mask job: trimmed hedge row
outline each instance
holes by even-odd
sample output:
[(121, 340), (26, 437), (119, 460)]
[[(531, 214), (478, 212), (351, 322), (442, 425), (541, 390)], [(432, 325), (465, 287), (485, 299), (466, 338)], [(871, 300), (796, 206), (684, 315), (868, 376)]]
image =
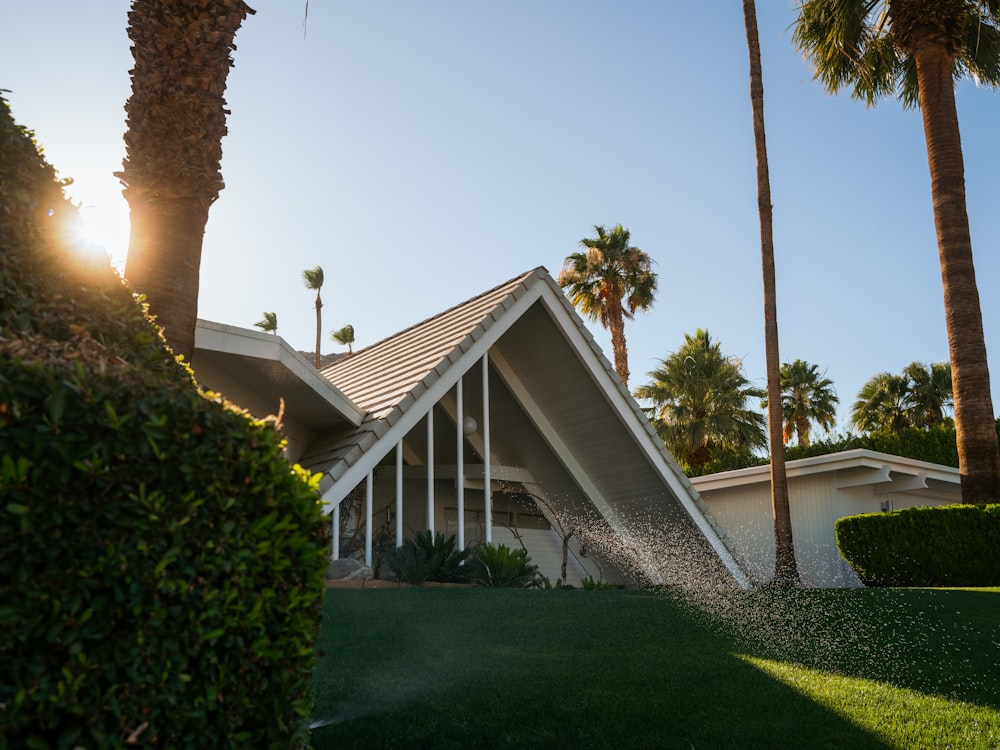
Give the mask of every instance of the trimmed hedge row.
[(310, 686), (328, 548), (315, 484), (282, 456), (283, 439), (273, 424), (258, 421), (199, 391), (188, 369), (178, 364), (132, 295), (105, 262), (80, 261), (66, 240), (76, 214), (53, 170), (39, 155), (28, 131), (16, 125), (0, 97), (0, 673), (0, 747), (48, 748), (145, 746), (171, 748), (287, 748), (307, 745)]
[(1000, 504), (990, 505), (961, 505), (915, 508), (886, 513), (864, 514), (840, 518), (835, 524), (837, 544), (841, 555), (852, 567), (866, 586), (992, 586), (1000, 584)]

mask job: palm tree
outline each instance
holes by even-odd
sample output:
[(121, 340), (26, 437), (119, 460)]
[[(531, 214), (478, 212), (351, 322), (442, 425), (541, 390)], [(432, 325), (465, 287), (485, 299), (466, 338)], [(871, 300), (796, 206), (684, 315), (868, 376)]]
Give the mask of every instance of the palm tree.
[(652, 306), (657, 288), (657, 276), (652, 270), (652, 260), (644, 251), (629, 245), (630, 233), (619, 224), (609, 231), (603, 226), (595, 224), (596, 238), (584, 238), (579, 244), (587, 250), (572, 254), (566, 258), (557, 283), (568, 292), (569, 300), (584, 314), (610, 331), (616, 371), (627, 389), (629, 374), (627, 347), (624, 332), (624, 319), (632, 320), (636, 311), (646, 311)]
[(978, 84), (1000, 85), (1000, 3), (992, 0), (806, 0), (800, 4), (794, 32), (795, 41), (816, 66), (816, 75), (831, 93), (850, 86), (853, 96), (872, 105), (883, 96), (898, 96), (905, 107), (921, 107), (926, 140), (954, 390), (954, 414), (963, 500), (971, 504), (1000, 498), (1000, 452), (995, 425), (978, 289), (975, 275), (965, 193), (964, 166), (954, 89), (956, 80), (972, 77)]
[(783, 440), (786, 444), (794, 434), (800, 447), (808, 447), (810, 443), (810, 426), (813, 421), (829, 433), (836, 424), (836, 410), (839, 403), (839, 398), (834, 391), (832, 381), (820, 373), (817, 366), (798, 359), (791, 363), (783, 363), (780, 374), (781, 384), (782, 412), (784, 416)]
[(317, 265), (314, 268), (303, 271), (303, 277), (306, 287), (317, 291), (315, 303), (316, 315), (316, 341), (314, 357), (315, 368), (319, 369), (321, 365), (321, 341), (322, 319), (321, 309), (323, 305), (320, 294), (321, 288), (324, 282), (324, 275), (322, 267)]
[(349, 350), (348, 356), (354, 353), (352, 347), (355, 340), (355, 334), (353, 326), (349, 324), (341, 328), (332, 332), (331, 336), (333, 340), (343, 346), (347, 346)]
[(224, 186), (221, 174), (221, 139), (227, 134), (225, 90), (235, 35), (246, 16), (255, 12), (241, 0), (214, 0), (211, 4), (162, 0), (135, 0), (128, 15), (128, 29), (135, 65), (131, 72), (132, 92), (125, 106), (127, 115), (126, 152), (122, 171), (115, 173), (124, 186), (123, 194), (130, 206), (131, 229), (125, 277), (147, 301), (174, 352), (190, 360), (194, 349), (202, 242), (210, 208)]
[(276, 312), (266, 312), (263, 313), (264, 319), (254, 324), (257, 327), (266, 332), (276, 333), (278, 326)]
[(661, 366), (649, 374), (653, 381), (635, 389), (634, 397), (651, 402), (652, 422), (670, 451), (695, 471), (707, 463), (715, 447), (736, 451), (768, 447), (764, 416), (748, 407), (750, 398), (762, 398), (766, 392), (752, 386), (744, 375), (739, 361), (721, 354), (720, 344), (712, 340), (708, 330), (698, 329), (693, 336), (685, 334), (684, 345), (661, 361)]
[(910, 419), (912, 426), (929, 428), (941, 423), (954, 403), (950, 364), (943, 362), (933, 363), (929, 366), (919, 362), (914, 362), (903, 369), (903, 376), (908, 379)]
[(749, 57), (750, 90), (757, 170), (757, 187), (760, 226), (764, 308), (765, 348), (767, 387), (768, 428), (771, 458), (770, 466), (772, 505), (776, 551), (774, 585), (791, 586), (800, 582), (795, 559), (782, 434), (782, 403), (780, 397), (780, 362), (776, 302), (776, 293), (771, 196), (764, 121), (762, 71), (755, 4), (753, 0), (744, 0), (743, 9)]
[(884, 372), (871, 377), (859, 391), (857, 400), (852, 407), (852, 423), (862, 432), (894, 432), (906, 428), (929, 429), (944, 421), (953, 402), (950, 367), (947, 363), (934, 363), (929, 366), (919, 362), (911, 362), (899, 376)]
[(862, 386), (852, 407), (851, 422), (859, 431), (867, 433), (889, 431), (895, 432), (910, 426), (908, 401), (909, 397), (909, 385), (906, 377), (885, 372), (881, 372), (872, 377)]

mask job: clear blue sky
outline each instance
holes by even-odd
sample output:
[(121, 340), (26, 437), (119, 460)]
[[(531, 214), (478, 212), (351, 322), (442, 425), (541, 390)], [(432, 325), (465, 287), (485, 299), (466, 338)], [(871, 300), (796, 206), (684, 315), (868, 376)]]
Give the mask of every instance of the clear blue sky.
[[(304, 0), (260, 0), (239, 33), (227, 94), (231, 114), (222, 167), (227, 187), (211, 211), (204, 245), (199, 316), (251, 328), (266, 309), (278, 313), (279, 333), (297, 348), (312, 350), (315, 332), (313, 294), (302, 285), (301, 270), (320, 264), (325, 268), (324, 351), (339, 351), (328, 332), (350, 322), (362, 347), (534, 267), (544, 264), (554, 276), (594, 225), (622, 223), (657, 264), (661, 287), (654, 309), (626, 327), (633, 387), (698, 327), (707, 328), (727, 353), (742, 358), (750, 379), (765, 384), (759, 232), (745, 34), (740, 2), (667, 3), (656, 0), (514, 0), (502, 4), (461, 0), (311, 0), (306, 38), (303, 33)], [(758, 0), (773, 203), (782, 361), (804, 358), (826, 370), (841, 397), (840, 429), (860, 386), (876, 372), (949, 358), (921, 117), (889, 101), (872, 111), (845, 95), (827, 96), (790, 40), (795, 4), (786, 0)], [(127, 207), (112, 172), (120, 168), (131, 62), (124, 0), (5, 2), (0, 67), (16, 120), (31, 128), (101, 236), (116, 265), (123, 268), (127, 245)], [(994, 292), (1000, 272), (998, 94), (965, 82), (958, 90), (973, 243), (992, 372), (1000, 379), (1000, 302)], [(598, 341), (610, 357), (608, 334), (593, 326)]]

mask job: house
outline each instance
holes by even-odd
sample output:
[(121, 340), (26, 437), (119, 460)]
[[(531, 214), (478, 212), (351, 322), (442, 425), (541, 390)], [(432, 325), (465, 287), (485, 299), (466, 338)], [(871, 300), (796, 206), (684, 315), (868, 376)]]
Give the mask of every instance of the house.
[[(786, 468), (796, 561), (803, 584), (810, 587), (846, 587), (863, 585), (837, 550), (834, 529), (835, 520), (845, 516), (961, 502), (959, 469), (862, 449), (856, 449), (786, 462)], [(760, 581), (767, 580), (774, 572), (774, 547), (769, 464), (693, 478), (692, 483), (726, 533), (740, 562), (753, 578)]]
[(322, 475), (322, 498), (333, 519), (335, 557), (353, 540), (368, 563), (376, 563), (383, 544), (401, 544), (406, 536), (426, 529), (456, 536), (460, 547), (489, 542), (524, 547), (551, 581), (565, 574), (571, 584), (587, 577), (620, 582), (747, 587), (749, 582), (721, 528), (678, 467), (560, 289), (544, 268), (537, 268), (317, 371), (306, 359), (274, 335), (199, 320), (193, 364), (198, 381), (261, 417), (281, 411), (291, 459)]

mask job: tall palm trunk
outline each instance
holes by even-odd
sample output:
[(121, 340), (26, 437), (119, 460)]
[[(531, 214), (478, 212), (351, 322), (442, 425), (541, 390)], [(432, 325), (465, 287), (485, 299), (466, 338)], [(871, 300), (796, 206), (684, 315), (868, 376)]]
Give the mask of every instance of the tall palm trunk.
[(126, 157), (119, 173), (131, 214), (131, 232), (125, 276), (136, 291), (144, 294), (172, 349), (189, 360), (193, 354), (202, 243), (209, 210), (223, 186), (220, 168), (221, 140), (227, 131), (224, 94), (236, 33), (246, 16), (255, 12), (242, 0), (206, 0), (202, 2), (179, 2), (175, 0), (135, 0), (129, 13), (128, 33), (133, 45), (132, 93), (127, 103)]
[(930, 170), (934, 215), (942, 277), (953, 386), (954, 410), (962, 496), (965, 503), (982, 503), (1000, 498), (1000, 457), (990, 387), (990, 381), (979, 296), (976, 280), (967, 212), (963, 160), (952, 70), (954, 55), (946, 45), (933, 41), (926, 44), (913, 43), (910, 50), (916, 61), (919, 92)]
[(764, 124), (762, 75), (755, 5), (754, 0), (742, 0), (750, 64), (750, 88), (757, 169), (758, 202), (761, 231), (761, 247), (764, 301), (765, 346), (768, 400), (768, 425), (771, 459), (772, 510), (774, 519), (775, 563), (774, 584), (780, 586), (794, 586), (800, 581), (795, 559), (785, 463), (781, 398), (775, 275), (773, 244), (772, 209)]
[(316, 316), (316, 338), (314, 360), (315, 367), (317, 370), (321, 368), (322, 359), (321, 350), (322, 313), (321, 312), (323, 305), (318, 289), (315, 302)]
[(624, 330), (624, 315), (620, 296), (613, 296), (608, 302), (608, 328), (610, 333), (616, 372), (627, 389), (630, 374), (628, 364), (627, 345)]

